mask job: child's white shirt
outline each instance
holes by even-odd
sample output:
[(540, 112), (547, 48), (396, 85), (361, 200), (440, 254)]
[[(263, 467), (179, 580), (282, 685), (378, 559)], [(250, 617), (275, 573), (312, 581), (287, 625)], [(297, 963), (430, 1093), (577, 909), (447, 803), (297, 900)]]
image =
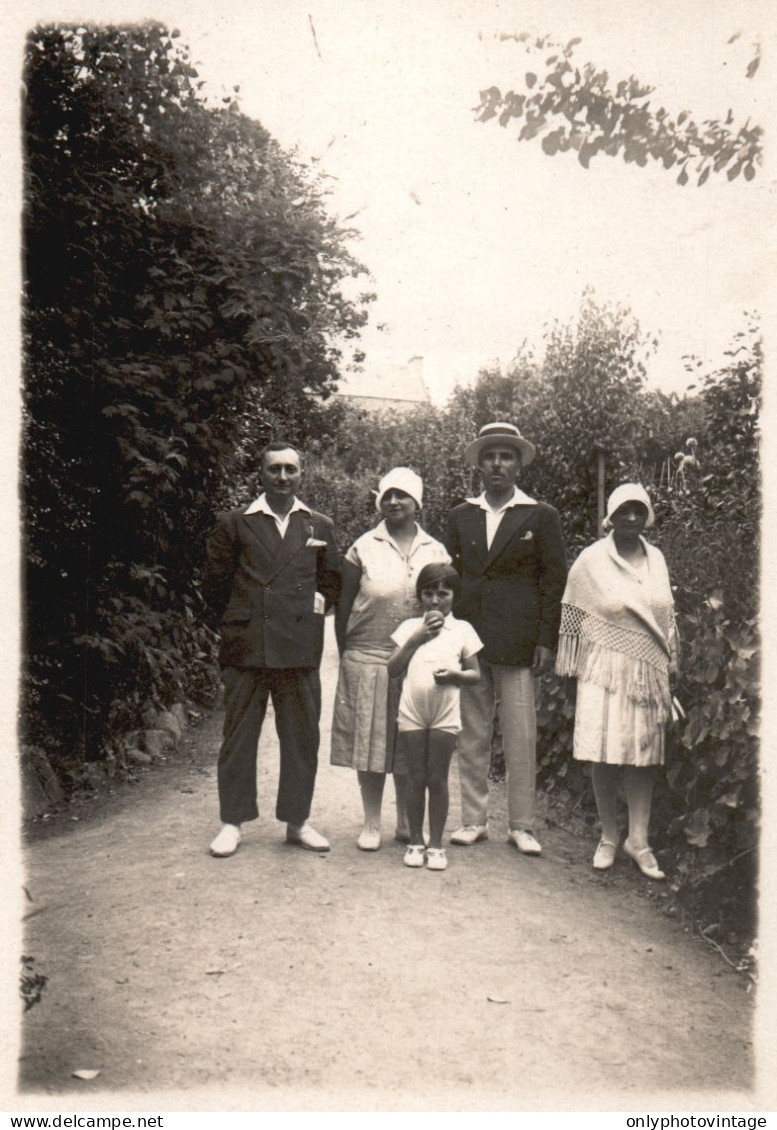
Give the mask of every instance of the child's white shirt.
[[(419, 646), (411, 658), (405, 673), (398, 713), (398, 731), (436, 729), (458, 734), (461, 729), (459, 698), (460, 687), (455, 685), (438, 685), (434, 679), (434, 672), (441, 669), (461, 670), (461, 660), (469, 658), (482, 649), (483, 644), (472, 625), (449, 614), (445, 618), (442, 629), (436, 637)], [(423, 622), (423, 617), (415, 617), (402, 622), (391, 637), (397, 646), (403, 646)]]

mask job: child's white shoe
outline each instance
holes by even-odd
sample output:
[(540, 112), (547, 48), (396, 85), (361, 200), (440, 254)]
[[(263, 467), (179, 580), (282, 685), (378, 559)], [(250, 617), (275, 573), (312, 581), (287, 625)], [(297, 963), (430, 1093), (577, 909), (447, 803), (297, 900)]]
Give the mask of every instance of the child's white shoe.
[(373, 826), (365, 826), (357, 840), (357, 847), (363, 851), (378, 851), (381, 845), (381, 833), (380, 828)]
[(410, 844), (405, 853), (403, 861), (406, 866), (416, 868), (424, 867), (424, 857), (425, 849), (423, 844)]
[(428, 848), (426, 852), (426, 867), (431, 870), (440, 871), (447, 869), (447, 859), (445, 849), (441, 848)]

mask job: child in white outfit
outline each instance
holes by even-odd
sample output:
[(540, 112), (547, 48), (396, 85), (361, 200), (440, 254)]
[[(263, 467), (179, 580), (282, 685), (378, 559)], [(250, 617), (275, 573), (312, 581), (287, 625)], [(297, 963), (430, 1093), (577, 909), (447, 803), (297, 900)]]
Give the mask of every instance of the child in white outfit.
[[(480, 674), (477, 652), (484, 647), (475, 630), (468, 622), (455, 619), (451, 613), (452, 603), (460, 588), (460, 577), (450, 565), (435, 563), (424, 566), (417, 577), (416, 590), (424, 610), (424, 616), (404, 620), (390, 637), (397, 646), (387, 664), (390, 677), (405, 676), (399, 705), (397, 742), (402, 744), (408, 767), (406, 802), (410, 833), (410, 842), (403, 862), (410, 867), (423, 867), (425, 854), (427, 868), (441, 871), (447, 867), (446, 855), (441, 843), (448, 812), (448, 776), (450, 762), (460, 730), (459, 690), (463, 684), (478, 682)], [(429, 844), (425, 853), (422, 833), (427, 789), (429, 796)]]

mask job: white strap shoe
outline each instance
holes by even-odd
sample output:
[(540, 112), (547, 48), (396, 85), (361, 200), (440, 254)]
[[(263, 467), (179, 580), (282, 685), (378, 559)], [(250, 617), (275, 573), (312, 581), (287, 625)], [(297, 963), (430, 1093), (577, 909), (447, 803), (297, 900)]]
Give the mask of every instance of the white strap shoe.
[(607, 870), (613, 867), (615, 862), (617, 846), (615, 843), (601, 838), (595, 852), (592, 865), (595, 870)]
[(441, 871), (447, 869), (447, 859), (445, 849), (441, 848), (427, 848), (426, 855), (426, 866), (428, 870)]
[(403, 863), (407, 866), (413, 868), (420, 868), (424, 866), (425, 856), (425, 849), (423, 844), (410, 844), (407, 849), (403, 858)]
[(660, 882), (666, 878), (665, 873), (661, 871), (651, 848), (647, 846), (641, 849), (637, 849), (633, 847), (628, 839), (623, 843), (624, 851), (634, 862), (642, 873), (647, 877)]

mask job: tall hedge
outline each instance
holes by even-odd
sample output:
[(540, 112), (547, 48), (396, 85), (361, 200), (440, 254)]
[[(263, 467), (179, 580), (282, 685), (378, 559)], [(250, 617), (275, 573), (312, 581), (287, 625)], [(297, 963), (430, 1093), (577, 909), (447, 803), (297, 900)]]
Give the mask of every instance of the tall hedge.
[(677, 455), (672, 474), (658, 475), (653, 486), (660, 522), (659, 535), (675, 584), (680, 634), (683, 641), (682, 679), (677, 693), (688, 714), (684, 724), (676, 729), (671, 757), (657, 794), (657, 815), (677, 868), (675, 885), (714, 921), (737, 920), (748, 929), (754, 925), (760, 807), (759, 786), (760, 687), (759, 566), (761, 502), (760, 493), (759, 424), (762, 372), (762, 350), (757, 324), (753, 323), (733, 341), (725, 367), (702, 376), (698, 399), (705, 412), (701, 428)]
[(365, 304), (347, 300), (343, 292), (363, 269), (345, 252), (342, 232), (324, 210), (317, 183), (228, 97), (215, 107), (205, 101), (187, 50), (160, 24), (125, 27), (40, 27), (27, 39), (23, 130), (26, 146), (24, 448), (23, 491), (26, 544), (26, 657), (22, 719), (25, 739), (43, 745), (62, 768), (105, 755), (121, 728), (136, 724), (140, 705), (163, 702), (211, 682), (209, 633), (204, 627), (197, 580), (206, 528), (229, 494), (246, 435), (268, 437), (276, 430), (304, 434), (319, 398), (332, 390), (342, 353), (366, 319)]

